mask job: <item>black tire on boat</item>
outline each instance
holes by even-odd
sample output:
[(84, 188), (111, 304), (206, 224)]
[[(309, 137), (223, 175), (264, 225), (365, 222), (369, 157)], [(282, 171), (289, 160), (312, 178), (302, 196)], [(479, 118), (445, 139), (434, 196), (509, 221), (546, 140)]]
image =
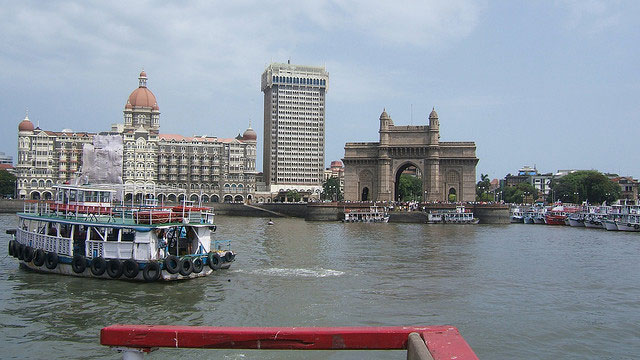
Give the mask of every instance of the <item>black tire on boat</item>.
[(95, 276), (100, 276), (104, 274), (107, 268), (107, 264), (106, 260), (102, 257), (98, 257), (93, 259), (92, 259), (90, 267), (91, 273)]
[(179, 260), (176, 256), (172, 255), (168, 255), (164, 260), (164, 267), (170, 274), (174, 274), (178, 273), (179, 269)]
[(42, 249), (37, 249), (35, 252), (34, 258), (33, 261), (34, 265), (39, 267), (43, 265), (45, 263), (46, 255), (45, 251)]
[(219, 269), (221, 264), (221, 260), (220, 255), (214, 252), (210, 252), (208, 256), (208, 264), (211, 269), (215, 271)]
[(14, 256), (14, 244), (15, 240), (10, 240), (8, 246), (8, 253), (10, 256)]
[(83, 256), (79, 254), (75, 255), (72, 260), (71, 265), (71, 266), (74, 273), (82, 273), (86, 270), (87, 264), (87, 259)]
[(197, 257), (192, 260), (193, 272), (194, 273), (199, 273), (203, 270), (204, 266), (204, 262), (202, 258), (201, 257)]
[(186, 257), (185, 257), (181, 259), (180, 258), (179, 267), (179, 271), (180, 275), (185, 276), (189, 276), (193, 271), (193, 263), (191, 259)]
[(59, 260), (59, 259), (58, 255), (54, 252), (47, 252), (46, 256), (45, 257), (45, 264), (46, 268), (52, 270), (56, 268), (58, 264)]
[(638, 230), (639, 228), (640, 230), (640, 225), (639, 224), (635, 224), (634, 227), (634, 229)]
[(123, 264), (117, 259), (110, 259), (107, 263), (106, 271), (108, 275), (112, 278), (116, 279), (120, 277), (122, 275), (123, 271)]
[(161, 270), (162, 272), (160, 265), (157, 261), (151, 261), (144, 267), (143, 272), (143, 277), (145, 281), (150, 282), (156, 281), (160, 279), (161, 275)]
[(34, 250), (31, 246), (25, 246), (25, 247), (23, 251), (23, 260), (28, 263), (32, 261), (33, 260), (35, 251)]
[(17, 251), (16, 252), (16, 256), (19, 260), (23, 260), (24, 259), (24, 255), (23, 254), (25, 246), (22, 244), (18, 243), (18, 246), (16, 247)]
[(124, 261), (123, 266), (123, 272), (126, 277), (132, 279), (136, 277), (138, 275), (139, 271), (139, 266), (137, 262), (132, 259), (128, 259)]
[(229, 251), (225, 254), (224, 259), (226, 262), (230, 262), (234, 260), (235, 256), (231, 251)]

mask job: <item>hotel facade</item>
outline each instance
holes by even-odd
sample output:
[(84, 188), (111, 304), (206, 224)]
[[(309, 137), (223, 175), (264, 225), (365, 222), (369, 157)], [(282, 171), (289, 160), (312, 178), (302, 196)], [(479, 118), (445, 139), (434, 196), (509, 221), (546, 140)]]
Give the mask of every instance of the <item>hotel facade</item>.
[(324, 67), (320, 67), (273, 63), (266, 68), (261, 77), (261, 90), (264, 94), (264, 136), (263, 163), (264, 179), (267, 190), (272, 193), (282, 193), (290, 191), (296, 191), (303, 194), (306, 199), (318, 198), (322, 189), (324, 169), (325, 121), (325, 96), (328, 89), (328, 73)]
[(249, 127), (243, 134), (233, 138), (220, 138), (209, 136), (186, 136), (160, 133), (160, 110), (155, 96), (147, 87), (147, 75), (143, 70), (138, 78), (139, 86), (129, 95), (123, 111), (124, 123), (113, 125), (111, 130), (103, 133), (76, 132), (68, 129), (59, 132), (43, 130), (34, 126), (27, 115), (18, 126), (17, 192), (19, 198), (34, 199), (51, 199), (53, 195), (53, 185), (68, 183), (81, 173), (83, 161), (83, 147), (93, 144), (95, 135), (119, 135), (122, 139), (122, 167), (121, 180), (126, 186), (125, 199), (139, 199), (154, 191), (160, 201), (179, 201), (184, 198), (197, 202), (251, 202), (255, 190), (257, 133)]

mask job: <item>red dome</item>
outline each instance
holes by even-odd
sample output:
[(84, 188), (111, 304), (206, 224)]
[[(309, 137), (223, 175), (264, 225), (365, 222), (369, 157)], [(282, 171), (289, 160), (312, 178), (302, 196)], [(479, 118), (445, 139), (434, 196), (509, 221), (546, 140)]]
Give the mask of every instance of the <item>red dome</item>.
[(256, 141), (257, 139), (257, 134), (253, 129), (249, 127), (243, 134), (242, 138), (244, 139), (242, 140), (247, 140)]
[(34, 130), (34, 126), (32, 122), (27, 118), (29, 117), (25, 117), (25, 119), (19, 123), (18, 130), (21, 131), (32, 131)]
[(144, 87), (139, 87), (132, 92), (128, 99), (127, 105), (131, 105), (133, 107), (142, 107), (153, 108), (158, 109), (156, 98), (152, 92), (148, 88)]
[(337, 160), (331, 162), (330, 167), (343, 167), (343, 163), (341, 161)]

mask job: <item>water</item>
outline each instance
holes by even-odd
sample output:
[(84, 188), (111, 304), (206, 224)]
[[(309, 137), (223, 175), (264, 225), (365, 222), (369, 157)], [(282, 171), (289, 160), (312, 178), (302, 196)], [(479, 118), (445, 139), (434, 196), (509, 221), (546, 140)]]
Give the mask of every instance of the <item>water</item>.
[[(121, 358), (115, 351), (99, 345), (99, 330), (114, 323), (237, 326), (354, 326), (455, 325), (481, 359), (640, 359), (640, 234), (535, 225), (499, 225), (455, 226), (408, 224), (354, 224), (307, 222), (297, 219), (275, 219), (275, 226), (266, 226), (267, 219), (217, 216), (219, 239), (231, 239), (238, 255), (231, 269), (202, 279), (168, 284), (150, 284), (88, 279), (34, 273), (19, 268), (15, 259), (7, 256), (6, 228), (15, 227), (17, 216), (0, 214), (0, 341), (3, 358)], [(194, 357), (217, 359), (406, 359), (405, 352), (202, 350), (161, 349), (146, 356), (149, 360)]]

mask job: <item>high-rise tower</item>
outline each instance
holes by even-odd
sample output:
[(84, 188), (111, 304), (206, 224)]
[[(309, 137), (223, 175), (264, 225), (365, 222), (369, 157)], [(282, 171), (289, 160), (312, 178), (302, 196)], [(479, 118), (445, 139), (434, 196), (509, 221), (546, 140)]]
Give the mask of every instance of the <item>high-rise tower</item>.
[(263, 169), (265, 182), (271, 192), (295, 190), (317, 197), (321, 191), (324, 165), (325, 119), (325, 95), (328, 89), (328, 72), (322, 67), (274, 63), (268, 66), (262, 75), (261, 89), (264, 94), (264, 134)]

